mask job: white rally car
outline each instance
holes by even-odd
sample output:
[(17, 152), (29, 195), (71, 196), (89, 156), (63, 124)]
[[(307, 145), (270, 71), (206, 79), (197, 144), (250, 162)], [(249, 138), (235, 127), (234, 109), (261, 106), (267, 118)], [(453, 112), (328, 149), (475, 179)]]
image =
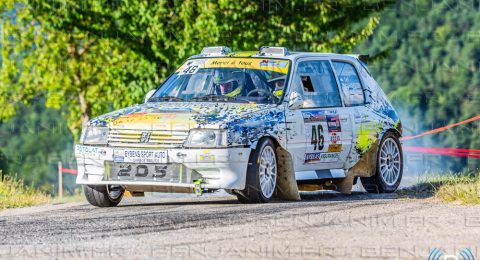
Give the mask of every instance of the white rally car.
[(403, 158), (400, 140), (402, 130), (399, 117), (366, 66), (366, 56), (300, 52), (290, 52), (284, 47), (263, 47), (257, 52), (233, 52), (225, 46), (204, 48), (200, 54), (190, 58), (157, 89), (148, 93), (143, 104), (128, 107), (92, 119), (83, 130), (80, 143), (75, 148), (78, 170), (77, 184), (83, 184), (87, 200), (94, 206), (117, 206), (126, 191), (136, 195), (145, 192), (194, 192), (198, 194), (223, 189), (237, 196), (240, 202), (267, 202), (273, 198), (300, 200), (299, 191), (327, 189), (349, 194), (353, 185), (359, 178), (368, 192), (394, 192), (402, 179)]

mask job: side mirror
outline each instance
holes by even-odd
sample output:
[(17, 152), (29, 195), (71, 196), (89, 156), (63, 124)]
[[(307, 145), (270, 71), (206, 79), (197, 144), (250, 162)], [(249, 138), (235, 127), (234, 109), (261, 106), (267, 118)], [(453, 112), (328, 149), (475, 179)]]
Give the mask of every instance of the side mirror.
[(148, 92), (147, 93), (145, 96), (144, 103), (148, 103), (147, 102), (153, 95), (156, 91), (155, 89), (153, 90), (151, 90)]
[(294, 91), (290, 93), (288, 104), (288, 108), (292, 110), (298, 109), (302, 107), (304, 102), (302, 96), (297, 92)]

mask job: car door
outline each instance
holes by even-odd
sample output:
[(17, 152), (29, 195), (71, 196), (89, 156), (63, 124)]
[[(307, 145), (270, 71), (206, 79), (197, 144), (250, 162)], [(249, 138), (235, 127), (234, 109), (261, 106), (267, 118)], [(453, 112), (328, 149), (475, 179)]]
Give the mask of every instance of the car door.
[(343, 167), (352, 147), (352, 125), (350, 113), (343, 105), (336, 78), (330, 60), (317, 58), (305, 58), (298, 61), (292, 75), (290, 93), (297, 92), (303, 99), (303, 105), (297, 109), (286, 108), (287, 134), (287, 148), (294, 156), (294, 167), (296, 172), (306, 172), (319, 174), (320, 170), (335, 169), (339, 171), (330, 171), (324, 178), (345, 177)]

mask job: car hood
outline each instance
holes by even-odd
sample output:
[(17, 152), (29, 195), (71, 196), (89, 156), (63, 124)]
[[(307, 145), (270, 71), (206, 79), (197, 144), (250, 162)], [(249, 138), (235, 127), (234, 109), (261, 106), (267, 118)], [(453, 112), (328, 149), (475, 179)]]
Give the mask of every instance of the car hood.
[(129, 107), (111, 112), (95, 118), (89, 121), (89, 126), (107, 126), (112, 129), (136, 129), (159, 130), (187, 130), (198, 127), (219, 128), (225, 128), (228, 123), (254, 113), (259, 112), (263, 113), (278, 105), (272, 104), (219, 103), (209, 102), (202, 103), (196, 102), (151, 102), (143, 104)]

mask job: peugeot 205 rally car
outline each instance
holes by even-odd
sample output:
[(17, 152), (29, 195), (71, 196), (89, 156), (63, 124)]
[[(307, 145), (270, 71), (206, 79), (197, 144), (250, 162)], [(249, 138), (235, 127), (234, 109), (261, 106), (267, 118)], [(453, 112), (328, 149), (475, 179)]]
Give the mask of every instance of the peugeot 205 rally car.
[(231, 52), (228, 47), (204, 47), (201, 54), (191, 57), (158, 88), (147, 93), (144, 104), (131, 106), (94, 118), (84, 127), (80, 143), (75, 148), (78, 170), (77, 184), (83, 184), (87, 200), (94, 206), (117, 206), (126, 191), (136, 194), (147, 192), (194, 192), (198, 194), (223, 189), (237, 196), (240, 202), (267, 202), (274, 197), (299, 200), (299, 190), (312, 190), (327, 189), (349, 194), (358, 178), (368, 192), (394, 192), (402, 179), (403, 158), (400, 140), (402, 132), (399, 117), (366, 66), (366, 56), (320, 53), (290, 52), (284, 47), (263, 47), (257, 52)]

